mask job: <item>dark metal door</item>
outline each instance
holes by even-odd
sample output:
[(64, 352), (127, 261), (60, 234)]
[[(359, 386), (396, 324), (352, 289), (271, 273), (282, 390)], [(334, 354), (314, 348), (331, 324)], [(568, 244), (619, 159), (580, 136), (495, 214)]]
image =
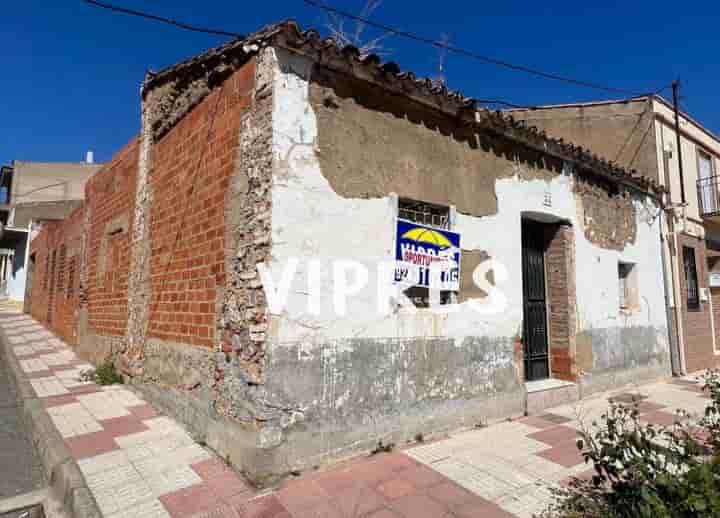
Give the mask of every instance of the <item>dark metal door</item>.
[(544, 228), (542, 224), (526, 221), (522, 222), (522, 264), (523, 286), (523, 333), (525, 377), (529, 381), (547, 378), (549, 374), (545, 279), (544, 251), (545, 247)]

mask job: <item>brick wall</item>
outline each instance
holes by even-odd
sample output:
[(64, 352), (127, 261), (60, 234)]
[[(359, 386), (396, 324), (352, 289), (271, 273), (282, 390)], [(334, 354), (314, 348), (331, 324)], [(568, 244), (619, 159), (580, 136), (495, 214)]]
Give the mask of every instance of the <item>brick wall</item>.
[(30, 289), (31, 303), (31, 314), (50, 328), (70, 344), (76, 344), (78, 339), (78, 310), (80, 306), (80, 272), (84, 214), (84, 208), (80, 207), (71, 213), (64, 221), (47, 223), (32, 242), (30, 249), (31, 259), (34, 263), (32, 282)]
[(575, 292), (574, 279), (575, 275), (574, 256), (574, 238), (573, 229), (570, 225), (560, 224), (546, 226), (547, 247), (545, 256), (546, 260), (549, 350), (551, 357), (550, 364), (553, 377), (572, 381), (576, 380), (575, 355)]
[(138, 162), (138, 139), (135, 138), (87, 182), (85, 195), (88, 214), (85, 224), (87, 228), (85, 261), (84, 268), (86, 302), (88, 318), (87, 331), (99, 335), (123, 336), (125, 332), (127, 321), (127, 280), (130, 264), (130, 250), (129, 233), (133, 212)]
[(254, 62), (250, 62), (232, 75), (221, 87), (209, 95), (154, 145), (151, 171), (149, 177), (153, 199), (150, 211), (151, 267), (151, 295), (148, 337), (211, 347), (217, 337), (216, 323), (220, 298), (225, 282), (225, 199), (231, 176), (235, 170), (241, 115), (251, 103), (255, 72)]
[(695, 252), (695, 259), (698, 281), (698, 285), (701, 290), (707, 287), (708, 274), (705, 241), (685, 234), (678, 234), (678, 244), (676, 252), (676, 259), (680, 274), (680, 288), (681, 300), (676, 302), (681, 303), (683, 324), (683, 334), (686, 364), (688, 372), (693, 372), (714, 366), (717, 362), (713, 349), (710, 306), (709, 301), (701, 301), (698, 309), (687, 308), (687, 287), (683, 267), (683, 247), (687, 246), (693, 248)]

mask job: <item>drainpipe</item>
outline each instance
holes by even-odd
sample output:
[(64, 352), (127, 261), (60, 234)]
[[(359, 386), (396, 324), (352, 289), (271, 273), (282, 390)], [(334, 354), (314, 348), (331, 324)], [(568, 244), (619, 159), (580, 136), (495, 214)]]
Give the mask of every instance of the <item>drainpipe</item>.
[[(667, 328), (670, 351), (672, 374), (679, 377), (685, 373), (685, 363), (684, 350), (681, 329), (681, 322), (675, 281), (673, 256), (669, 247), (663, 231), (662, 220), (664, 209), (661, 212), (659, 229), (661, 244), (661, 258), (664, 288), (664, 293), (666, 312), (666, 318), (669, 324)], [(667, 246), (671, 273), (668, 279), (668, 270), (666, 262), (665, 251)], [(672, 289), (673, 299), (675, 303), (673, 308), (670, 303), (669, 289)], [(674, 235), (669, 232), (670, 238), (674, 239)], [(669, 281), (671, 288), (667, 287)]]
[[(672, 198), (669, 168), (669, 159), (665, 153), (664, 134), (664, 127), (661, 123), (660, 128), (661, 143), (663, 156), (662, 166), (664, 173), (665, 184), (668, 190), (666, 195), (668, 202), (663, 208), (663, 212), (669, 215), (667, 222), (667, 240), (662, 230), (662, 217), (660, 227), (661, 241), (667, 249), (668, 253), (670, 272), (669, 280), (671, 285), (674, 307), (670, 308), (668, 292), (665, 293), (668, 320), (674, 322), (674, 328), (675, 340), (670, 339), (671, 358), (677, 358), (673, 368), (673, 375), (684, 375), (686, 371), (686, 365), (682, 318), (680, 292), (678, 283), (680, 273), (676, 268), (673, 251), (677, 252), (677, 243), (674, 225), (675, 213)], [(684, 206), (684, 182), (681, 172), (680, 179), (682, 200)], [(667, 291), (667, 277), (664, 252), (662, 256), (663, 267)], [(676, 127), (676, 135), (678, 135), (678, 149), (680, 149), (680, 139)], [(682, 171), (682, 160), (679, 160), (680, 171)], [(674, 318), (671, 317), (674, 312)]]

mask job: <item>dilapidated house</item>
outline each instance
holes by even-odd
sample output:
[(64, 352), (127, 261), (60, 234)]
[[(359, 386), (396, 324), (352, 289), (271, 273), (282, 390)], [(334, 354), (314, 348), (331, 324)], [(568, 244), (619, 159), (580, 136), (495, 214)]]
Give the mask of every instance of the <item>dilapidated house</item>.
[[(472, 99), (345, 47), (287, 21), (147, 76), (142, 91), (142, 132), (87, 183), (85, 204), (62, 225), (44, 230), (33, 243), (33, 312), (96, 363), (111, 357), (131, 383), (258, 482), (377, 445), (523, 414), (619, 385), (667, 376), (669, 367), (659, 223), (662, 190), (657, 183), (501, 114), (483, 110)], [(402, 288), (413, 306), (398, 305), (376, 289), (440, 258), (448, 265), (438, 307), (425, 307), (430, 292), (419, 276)], [(350, 276), (349, 261), (392, 268), (368, 267), (364, 285), (346, 278), (347, 308), (335, 309), (337, 272)], [(287, 275), (284, 304), (273, 301)]]

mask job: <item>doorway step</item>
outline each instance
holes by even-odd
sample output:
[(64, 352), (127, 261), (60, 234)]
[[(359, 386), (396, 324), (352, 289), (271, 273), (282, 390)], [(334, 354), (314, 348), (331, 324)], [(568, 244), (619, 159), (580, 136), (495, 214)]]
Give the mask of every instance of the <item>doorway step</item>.
[(577, 402), (579, 399), (579, 392), (577, 384), (568, 381), (552, 378), (548, 379), (526, 382), (525, 385), (527, 395), (526, 400), (526, 415), (536, 415), (541, 413), (546, 409), (565, 404)]

